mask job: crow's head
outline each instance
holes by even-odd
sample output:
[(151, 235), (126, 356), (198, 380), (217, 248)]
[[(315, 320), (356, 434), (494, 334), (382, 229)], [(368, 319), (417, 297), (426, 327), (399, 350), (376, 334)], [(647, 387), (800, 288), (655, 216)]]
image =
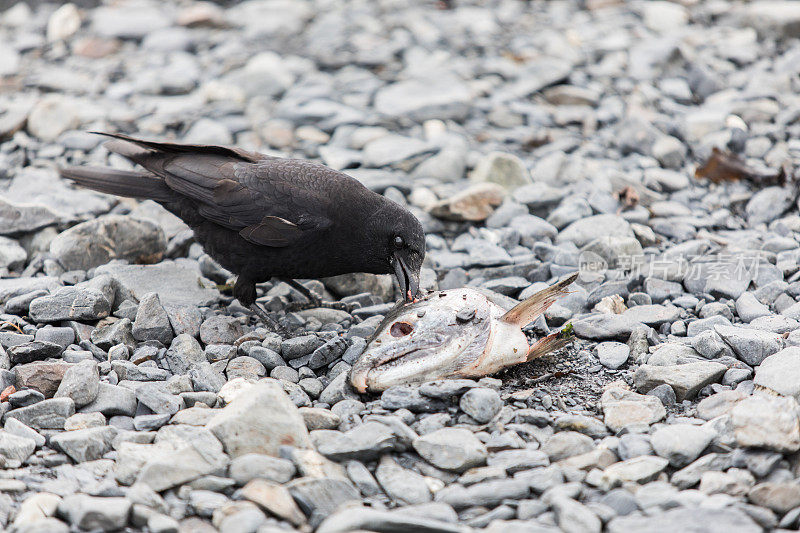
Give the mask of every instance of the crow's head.
[(394, 273), (397, 278), (404, 299), (408, 301), (413, 300), (419, 292), (420, 272), (425, 255), (426, 245), (424, 231), (420, 221), (411, 213), (407, 209), (392, 201), (385, 199), (385, 203), (372, 221), (373, 243), (380, 251), (381, 270), (388, 273)]

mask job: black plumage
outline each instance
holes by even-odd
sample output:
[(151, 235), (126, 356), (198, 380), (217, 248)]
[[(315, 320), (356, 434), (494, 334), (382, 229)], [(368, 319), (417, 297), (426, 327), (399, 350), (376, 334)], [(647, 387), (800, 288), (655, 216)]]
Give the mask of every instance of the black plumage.
[(361, 183), (345, 174), (310, 161), (272, 157), (235, 148), (207, 145), (189, 145), (146, 141), (122, 135), (104, 134), (114, 138), (105, 147), (144, 167), (142, 171), (124, 171), (107, 168), (73, 167), (61, 169), (61, 175), (84, 187), (115, 195), (154, 200), (186, 222), (208, 254), (238, 277), (233, 293), (244, 306), (253, 306), (256, 296), (255, 284), (275, 277), (288, 279), (325, 277), (353, 272), (395, 273), (405, 298), (412, 299), (418, 291), (420, 270), (425, 252), (425, 240), (421, 223), (402, 206), (364, 187)]

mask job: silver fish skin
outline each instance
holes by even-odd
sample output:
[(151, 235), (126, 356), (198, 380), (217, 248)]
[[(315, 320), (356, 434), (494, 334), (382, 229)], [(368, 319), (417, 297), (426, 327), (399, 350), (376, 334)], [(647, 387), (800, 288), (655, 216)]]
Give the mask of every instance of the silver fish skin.
[(351, 370), (350, 382), (358, 392), (379, 392), (395, 385), (421, 383), (442, 378), (481, 377), (495, 373), (504, 368), (531, 360), (566, 345), (570, 341), (560, 332), (547, 336), (531, 347), (521, 329), (540, 315), (559, 297), (567, 293), (566, 287), (578, 277), (576, 273), (532, 296), (508, 311), (488, 299), (482, 292), (469, 288), (463, 288), (434, 292), (415, 302), (398, 306), (388, 314), (370, 339), (364, 352)]

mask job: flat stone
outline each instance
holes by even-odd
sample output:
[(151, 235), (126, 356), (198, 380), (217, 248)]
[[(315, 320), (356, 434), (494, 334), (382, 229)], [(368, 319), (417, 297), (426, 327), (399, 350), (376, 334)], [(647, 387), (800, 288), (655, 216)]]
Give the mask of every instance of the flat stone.
[(680, 365), (661, 366), (641, 365), (635, 373), (634, 380), (637, 390), (647, 392), (657, 386), (665, 383), (671, 386), (675, 392), (678, 402), (695, 397), (700, 390), (707, 385), (718, 381), (727, 369), (724, 365), (712, 362), (697, 362)]
[(227, 455), (223, 451), (222, 444), (209, 432), (202, 428), (194, 428), (190, 438), (180, 440), (171, 445), (171, 449), (154, 447), (149, 444), (143, 451), (143, 463), (138, 469), (137, 482), (145, 483), (156, 492), (160, 492), (196, 479), (202, 476), (218, 472), (225, 468), (229, 460)]
[(527, 498), (530, 492), (530, 488), (525, 480), (519, 479), (506, 479), (502, 480), (492, 480), (465, 487), (455, 484), (449, 486), (437, 492), (434, 501), (447, 503), (456, 509), (463, 509), (473, 506), (482, 506), (490, 508), (494, 507), (505, 499), (518, 500)]
[(377, 112), (394, 117), (402, 117), (421, 122), (428, 119), (462, 119), (466, 117), (472, 97), (471, 92), (467, 84), (455, 76), (448, 75), (431, 79), (414, 79), (398, 81), (385, 86), (376, 93), (374, 106)]
[(284, 486), (264, 479), (253, 479), (246, 484), (240, 491), (241, 496), (250, 501), (254, 502), (260, 507), (272, 514), (297, 526), (305, 522), (305, 517), (295, 502), (290, 493)]
[(124, 259), (134, 263), (153, 263), (159, 261), (166, 249), (166, 241), (162, 230), (151, 222), (121, 215), (105, 215), (96, 219), (79, 224), (61, 233), (51, 242), (50, 251), (54, 258), (67, 270), (87, 270), (107, 263), (113, 259)]
[(458, 428), (443, 428), (422, 436), (414, 440), (413, 447), (423, 458), (438, 468), (460, 472), (484, 464), (488, 455), (485, 445), (479, 441), (471, 431)]
[(83, 429), (61, 433), (52, 437), (50, 442), (57, 449), (65, 453), (77, 463), (99, 459), (106, 453), (111, 450), (111, 445), (118, 432), (113, 426), (98, 427)]
[(111, 303), (103, 293), (97, 290), (72, 286), (59, 289), (54, 293), (48, 296), (42, 296), (31, 301), (29, 311), (31, 318), (38, 322), (58, 322), (67, 320), (88, 321), (96, 320), (107, 317), (111, 311)]
[(6, 413), (6, 418), (14, 418), (26, 425), (34, 429), (59, 429), (63, 430), (65, 419), (75, 413), (75, 405), (71, 398), (54, 398), (39, 402), (29, 406), (12, 410)]
[(357, 490), (349, 480), (341, 478), (321, 477), (303, 477), (290, 482), (287, 486), (293, 498), (309, 517), (312, 523), (318, 522), (331, 514), (344, 503), (361, 499)]
[(64, 516), (73, 527), (85, 530), (93, 530), (112, 531), (124, 528), (127, 524), (132, 504), (130, 500), (120, 497), (96, 497), (83, 494), (74, 494), (64, 498), (58, 505), (59, 515)]
[(412, 531), (444, 533), (462, 533), (464, 530), (463, 526), (436, 519), (432, 517), (420, 516), (402, 512), (393, 512), (364, 507), (352, 507), (335, 512), (323, 521), (317, 529), (317, 533), (348, 533), (354, 531)]
[(162, 306), (177, 305), (188, 305), (201, 307), (210, 305), (218, 301), (220, 296), (218, 292), (211, 282), (204, 281), (200, 274), (197, 262), (186, 259), (180, 259), (173, 261), (165, 261), (152, 265), (132, 265), (110, 264), (96, 268), (96, 275), (107, 274), (118, 281), (140, 301), (148, 293), (154, 292), (158, 294)]
[(612, 533), (647, 533), (658, 530), (673, 531), (685, 531), (700, 530), (706, 533), (761, 533), (762, 528), (741, 510), (731, 507), (720, 509), (715, 509), (699, 507), (686, 507), (657, 512), (646, 516), (626, 516), (614, 518), (607, 526), (607, 532)]
[(289, 481), (293, 478), (296, 471), (295, 467), (292, 462), (287, 460), (262, 454), (254, 454), (242, 455), (233, 459), (229, 469), (230, 475), (238, 484), (243, 485), (253, 479), (259, 478), (269, 480), (278, 483), (285, 483)]
[(603, 409), (605, 425), (617, 432), (628, 425), (647, 424), (652, 424), (666, 418), (666, 409), (657, 397), (641, 395), (621, 388), (610, 388), (603, 393), (601, 400), (601, 405)]
[(25, 343), (16, 345), (8, 348), (7, 352), (12, 365), (23, 364), (50, 358), (58, 357), (64, 349), (59, 345), (51, 342), (39, 341), (32, 341)]
[(359, 459), (368, 460), (377, 458), (383, 454), (400, 448), (400, 444), (396, 435), (386, 425), (373, 421), (367, 421), (344, 433), (331, 430), (318, 430), (310, 433), (311, 441), (319, 452), (332, 460), (339, 461), (350, 459)]
[(88, 413), (99, 412), (108, 417), (117, 415), (130, 416), (134, 416), (137, 408), (137, 403), (135, 393), (127, 388), (100, 382), (97, 395), (95, 399), (81, 408), (81, 412)]
[(641, 483), (646, 483), (653, 480), (667, 467), (669, 463), (667, 459), (661, 457), (644, 455), (646, 456), (640, 456), (613, 464), (604, 470), (601, 477), (602, 483), (605, 490), (616, 487), (626, 482)]
[(694, 461), (711, 442), (715, 436), (715, 432), (708, 428), (686, 424), (671, 424), (660, 427), (651, 435), (651, 444), (656, 454), (669, 460), (670, 465), (677, 468), (685, 466)]
[(786, 482), (782, 483), (768, 482), (756, 484), (749, 492), (747, 497), (753, 504), (768, 508), (780, 514), (784, 514), (797, 507), (800, 506), (800, 484)]

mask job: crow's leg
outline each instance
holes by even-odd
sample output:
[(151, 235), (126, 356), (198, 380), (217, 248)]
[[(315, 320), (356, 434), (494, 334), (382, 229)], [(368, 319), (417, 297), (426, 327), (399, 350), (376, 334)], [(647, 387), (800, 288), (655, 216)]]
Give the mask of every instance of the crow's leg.
[(307, 288), (296, 280), (288, 278), (279, 278), (301, 293), (308, 301), (307, 303), (293, 303), (288, 305), (286, 310), (290, 312), (298, 311), (315, 308), (328, 308), (349, 311), (349, 306), (342, 302), (324, 302)]
[(258, 317), (263, 321), (266, 327), (284, 338), (289, 338), (293, 335), (289, 330), (266, 312), (260, 305), (256, 303), (256, 287), (255, 282), (243, 276), (239, 276), (233, 288), (233, 296), (244, 306), (249, 308)]

